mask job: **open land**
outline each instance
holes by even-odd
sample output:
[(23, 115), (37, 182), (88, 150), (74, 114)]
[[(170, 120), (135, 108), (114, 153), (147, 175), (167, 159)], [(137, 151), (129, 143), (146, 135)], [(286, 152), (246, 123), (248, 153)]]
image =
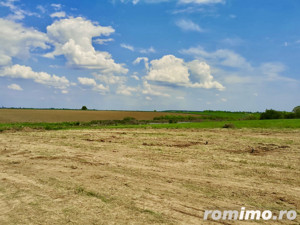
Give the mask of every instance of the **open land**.
[[(127, 111), (107, 111), (85, 110), (49, 110), (25, 109), (0, 109), (0, 123), (9, 123), (32, 122), (45, 122), (49, 123), (60, 122), (72, 122), (76, 121), (83, 122), (88, 122), (94, 120), (121, 120), (127, 117), (132, 117), (138, 120), (151, 120), (156, 117), (168, 115), (171, 113), (161, 112)], [(173, 113), (173, 115), (185, 115), (178, 113)]]
[[(154, 224), (299, 224), (300, 192), (300, 129), (178, 129), (126, 128), (111, 129), (94, 129), (43, 131), (3, 131), (0, 135), (0, 224)], [(294, 222), (286, 220), (265, 222), (261, 221), (203, 221), (204, 210), (211, 209), (227, 210), (232, 208), (240, 211), (241, 207), (258, 210), (271, 210), (276, 213), (280, 210), (297, 210), (298, 216)]]

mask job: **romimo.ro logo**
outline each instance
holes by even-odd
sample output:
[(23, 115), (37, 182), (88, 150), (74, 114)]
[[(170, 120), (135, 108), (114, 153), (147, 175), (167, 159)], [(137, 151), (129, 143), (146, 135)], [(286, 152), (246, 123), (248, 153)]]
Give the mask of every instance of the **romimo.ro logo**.
[(261, 220), (259, 219), (266, 220), (281, 220), (285, 219), (290, 220), (295, 220), (297, 216), (297, 212), (294, 210), (286, 211), (288, 210), (283, 210), (279, 211), (278, 215), (273, 214), (270, 210), (263, 210), (265, 211), (257, 210), (245, 210), (245, 207), (242, 207), (240, 211), (234, 210), (226, 210), (222, 211), (218, 210), (205, 210), (204, 217), (203, 219), (206, 220), (210, 219), (215, 220)]

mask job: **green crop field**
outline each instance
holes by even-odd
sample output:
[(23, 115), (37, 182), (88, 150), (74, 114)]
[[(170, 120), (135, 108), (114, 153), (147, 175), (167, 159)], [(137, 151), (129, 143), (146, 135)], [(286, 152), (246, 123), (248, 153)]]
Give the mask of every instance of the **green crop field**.
[(261, 113), (257, 112), (253, 113), (254, 112), (239, 112), (221, 111), (213, 111), (209, 110), (203, 111), (177, 111), (173, 110), (175, 111), (168, 111), (166, 112), (181, 113), (197, 115), (201, 116), (205, 118), (218, 120), (222, 119), (231, 120), (240, 120), (255, 119), (259, 119)]
[(144, 121), (145, 124), (131, 124), (131, 122), (126, 122), (126, 120), (108, 121), (77, 122), (48, 123), (10, 123), (0, 124), (0, 131), (9, 130), (23, 130), (27, 128), (31, 129), (46, 130), (76, 129), (91, 129), (114, 128), (154, 128), (159, 129), (159, 128), (182, 129), (187, 129), (191, 128), (195, 129), (208, 128), (223, 128), (227, 124), (232, 125), (232, 128), (259, 128), (282, 129), (288, 128), (293, 129), (300, 129), (300, 119), (281, 119), (279, 120), (246, 120), (224, 121), (209, 121), (197, 122), (175, 123), (151, 123)]

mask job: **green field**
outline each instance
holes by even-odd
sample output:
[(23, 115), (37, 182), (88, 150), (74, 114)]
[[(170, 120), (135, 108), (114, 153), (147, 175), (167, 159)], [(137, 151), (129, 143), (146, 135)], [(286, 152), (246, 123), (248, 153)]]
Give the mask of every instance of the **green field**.
[(192, 114), (201, 116), (204, 118), (210, 119), (213, 120), (240, 120), (259, 119), (261, 113), (257, 112), (253, 113), (254, 112), (239, 112), (219, 111), (213, 111), (209, 110), (201, 111), (179, 111), (173, 110), (175, 111), (167, 111), (165, 112), (179, 113)]
[(199, 122), (177, 123), (172, 123), (150, 124), (152, 123), (144, 124), (130, 124), (130, 121), (127, 122), (123, 120), (115, 121), (103, 121), (81, 122), (74, 122), (52, 123), (12, 123), (0, 124), (0, 131), (9, 130), (22, 130), (27, 129), (50, 130), (73, 129), (85, 129), (118, 128), (162, 128), (185, 129), (192, 128), (196, 129), (207, 128), (222, 128), (226, 124), (233, 124), (235, 128), (239, 129), (242, 128), (264, 128), (279, 129), (290, 128), (295, 129), (300, 128), (300, 119), (282, 119), (278, 120), (246, 120), (224, 121), (207, 121)]
[(253, 120), (231, 121), (208, 121), (193, 123), (188, 123), (166, 124), (158, 124), (136, 125), (119, 125), (116, 127), (125, 128), (133, 128), (140, 127), (145, 128), (149, 127), (154, 128), (174, 128), (178, 129), (183, 128), (221, 128), (226, 124), (233, 124), (235, 128), (271, 128), (275, 129), (290, 128), (300, 128), (300, 119), (292, 119), (288, 120), (286, 119), (283, 119), (279, 120)]

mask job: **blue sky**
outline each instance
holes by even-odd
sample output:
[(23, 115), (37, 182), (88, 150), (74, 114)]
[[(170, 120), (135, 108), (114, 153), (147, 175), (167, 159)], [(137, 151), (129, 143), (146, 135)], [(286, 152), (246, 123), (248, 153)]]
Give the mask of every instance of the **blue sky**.
[(131, 0), (75, 1), (58, 1), (0, 0), (0, 105), (7, 107), (68, 108), (80, 108), (83, 104), (90, 108), (100, 109), (143, 110), (165, 110), (169, 109), (204, 110), (263, 111), (268, 108), (290, 111), (300, 103), (300, 63), (300, 1), (295, 0)]

